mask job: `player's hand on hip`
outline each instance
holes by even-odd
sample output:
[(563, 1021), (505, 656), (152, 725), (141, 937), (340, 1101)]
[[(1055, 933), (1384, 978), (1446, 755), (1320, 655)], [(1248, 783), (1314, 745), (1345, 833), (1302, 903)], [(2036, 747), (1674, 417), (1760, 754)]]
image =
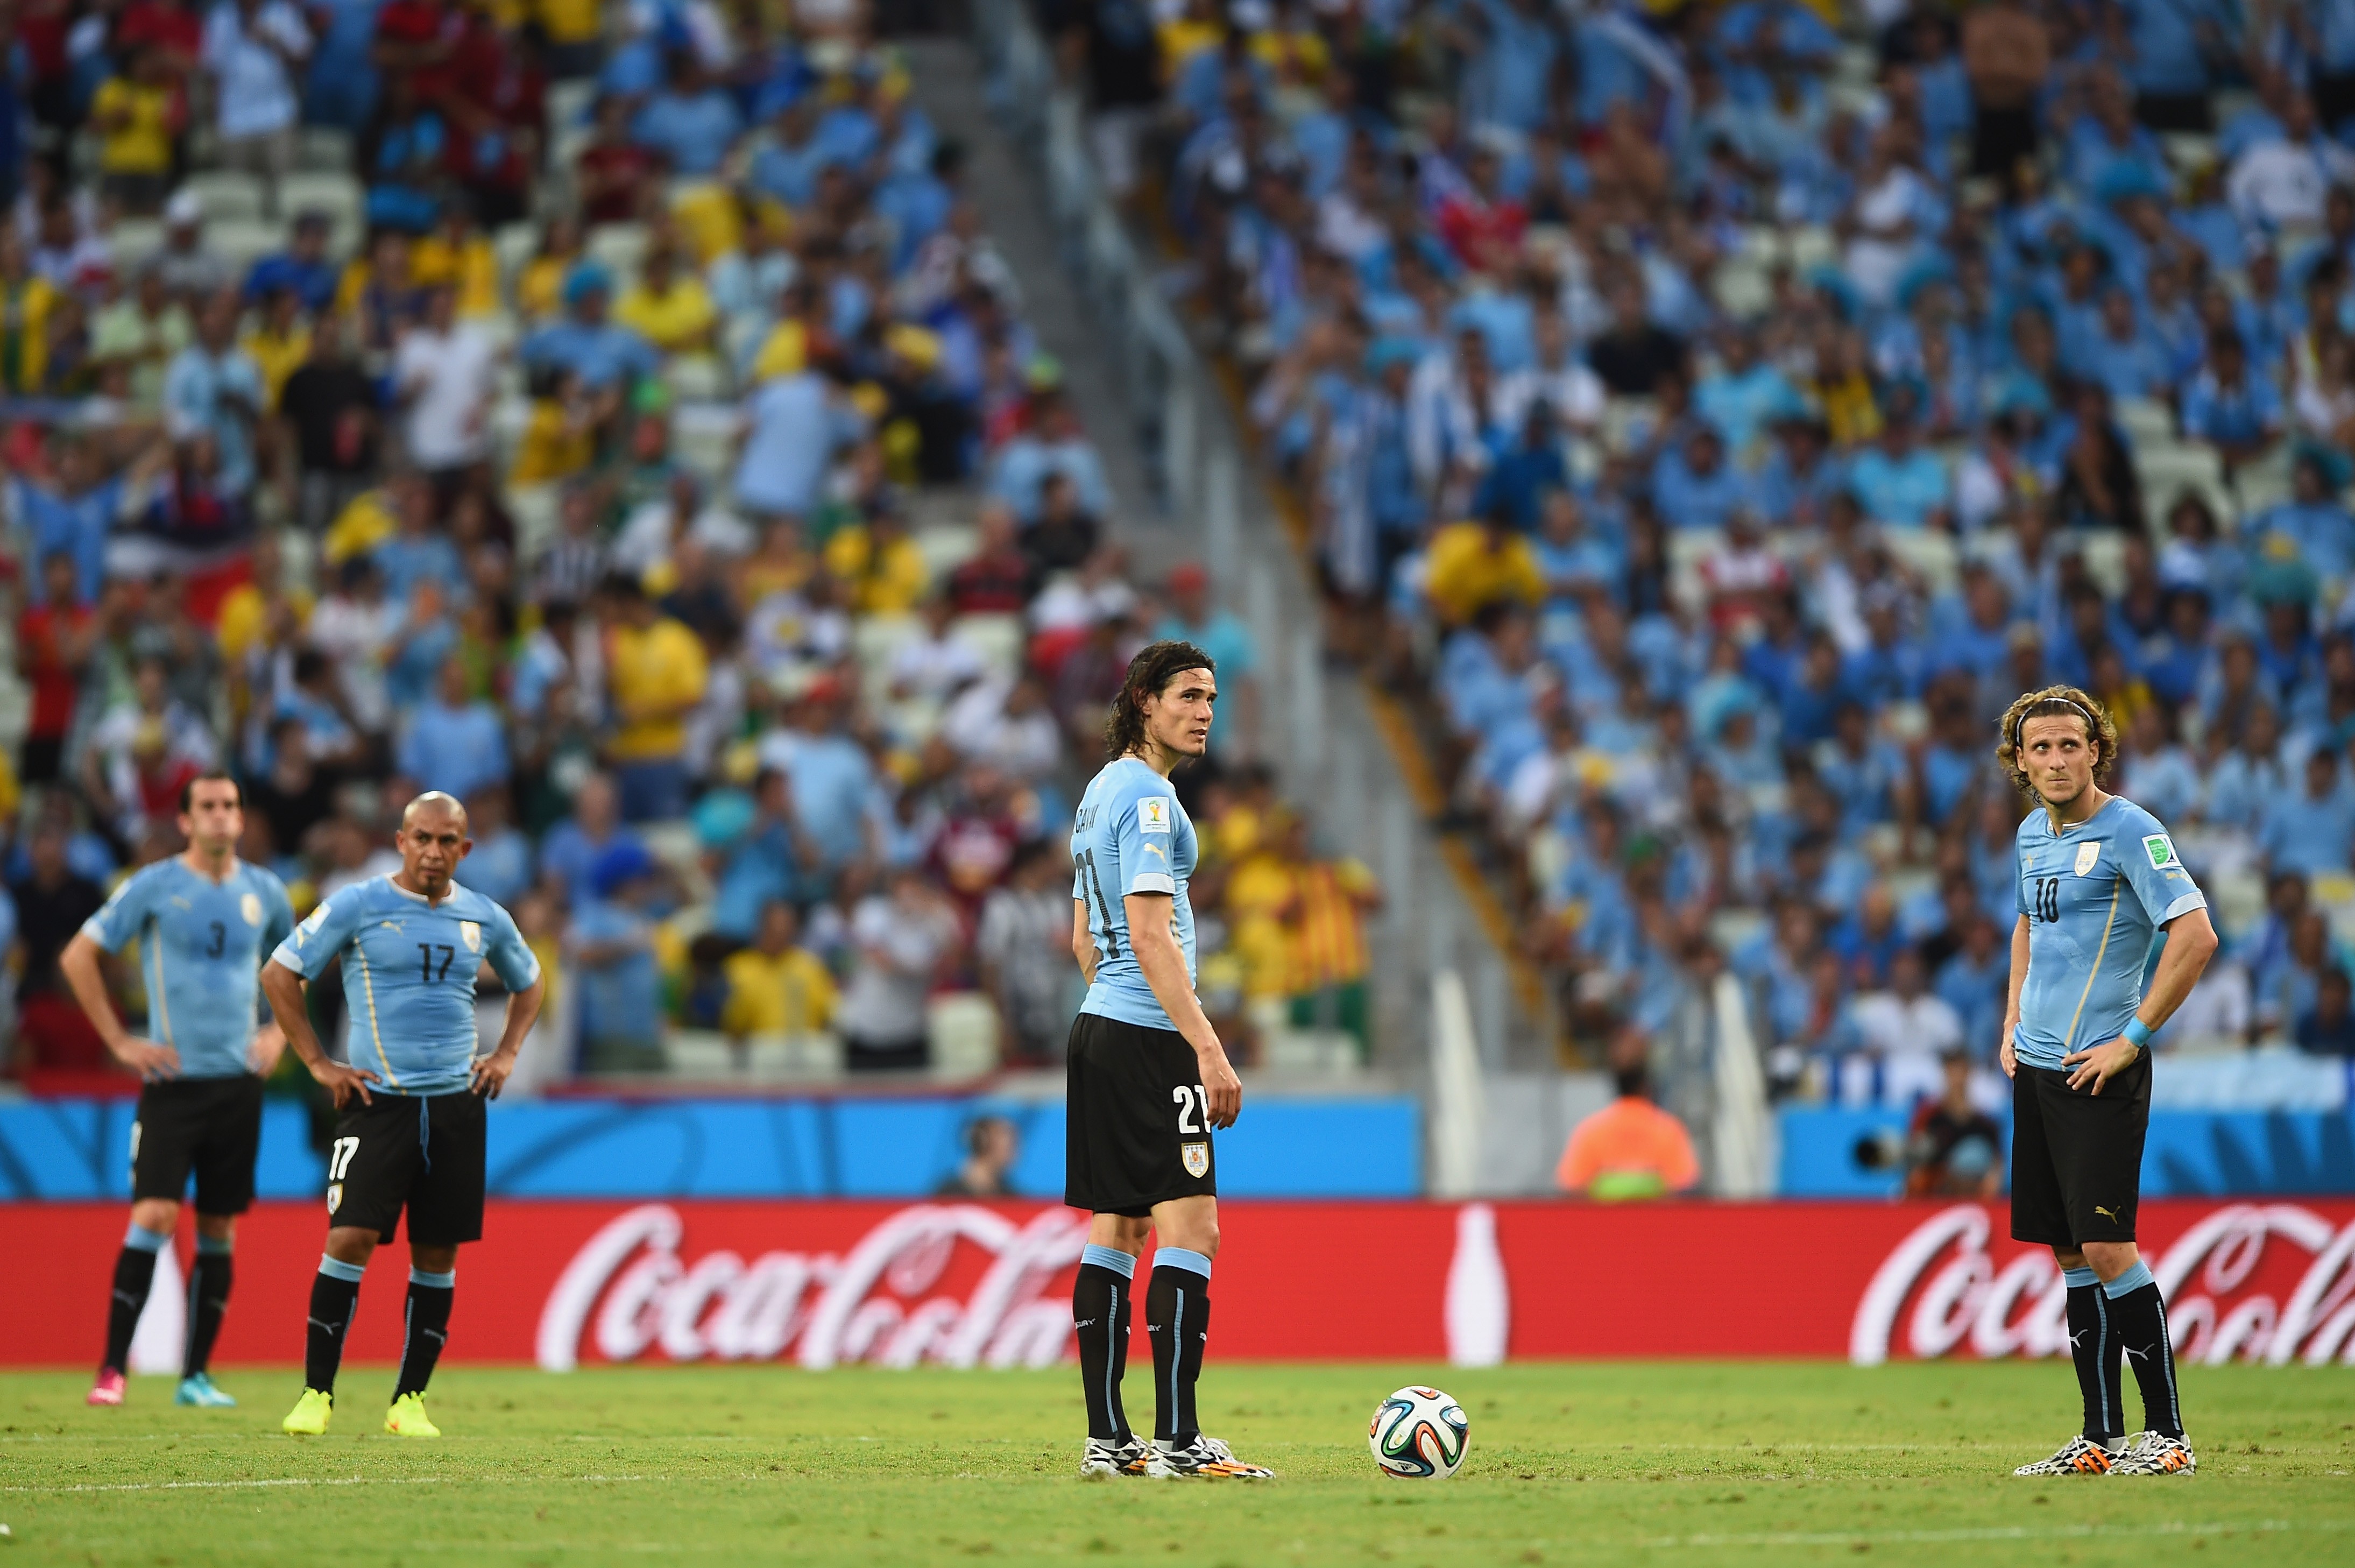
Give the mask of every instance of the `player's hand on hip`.
[(110, 1045), (109, 1049), (122, 1063), (137, 1072), (144, 1078), (163, 1079), (176, 1078), (180, 1070), (180, 1061), (176, 1048), (135, 1036), (124, 1036), (120, 1042)]
[(1240, 1115), (1242, 1085), (1221, 1048), (1214, 1046), (1208, 1051), (1198, 1051), (1198, 1067), (1201, 1073), (1201, 1083), (1208, 1098), (1207, 1117), (1213, 1129), (1224, 1129), (1232, 1125)]
[(2063, 1067), (2076, 1065), (2067, 1083), (2073, 1090), (2090, 1086), (2090, 1093), (2097, 1096), (2108, 1081), (2132, 1065), (2140, 1057), (2141, 1048), (2119, 1038), (2099, 1046), (2074, 1052), (2063, 1058)]
[(382, 1083), (375, 1072), (329, 1060), (324, 1060), (311, 1068), (314, 1078), (326, 1089), (336, 1108), (342, 1109), (355, 1093), (365, 1106), (373, 1104), (368, 1084)]
[(516, 1062), (516, 1055), (510, 1052), (496, 1051), (490, 1055), (476, 1059), (473, 1064), (471, 1085), (472, 1091), (478, 1095), (493, 1101), (497, 1098)]

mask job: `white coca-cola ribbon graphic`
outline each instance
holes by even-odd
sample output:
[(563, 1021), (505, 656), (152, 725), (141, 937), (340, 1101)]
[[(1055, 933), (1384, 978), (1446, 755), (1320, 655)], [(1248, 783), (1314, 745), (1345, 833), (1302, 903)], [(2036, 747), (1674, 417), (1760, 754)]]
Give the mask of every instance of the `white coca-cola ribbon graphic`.
[(1455, 1245), (1445, 1282), (1444, 1313), (1450, 1363), (1456, 1366), (1484, 1367), (1500, 1364), (1506, 1358), (1509, 1327), (1509, 1295), (1507, 1274), (1497, 1243), (1495, 1210), (1487, 1203), (1469, 1203), (1457, 1211)]
[[(2323, 1365), (2340, 1355), (2355, 1365), (2355, 1222), (2341, 1230), (2298, 1204), (2230, 1204), (2199, 1219), (2153, 1265), (2153, 1275), (2166, 1300), (2177, 1358), (2218, 1365), (2232, 1360), (2283, 1365), (2301, 1355), (2307, 1365)], [(1965, 1203), (1938, 1211), (1900, 1242), (1870, 1279), (1852, 1319), (1849, 1358), (1859, 1366), (1879, 1365), (1889, 1358), (1899, 1316), (1910, 1298), (1914, 1304), (1906, 1331), (1906, 1347), (1916, 1358), (1940, 1358), (1965, 1345), (1980, 1358), (2056, 1355), (2067, 1348), (2066, 1288), (2048, 1248), (2030, 1248), (1998, 1270), (1987, 1249), (1992, 1224), (1987, 1210)], [(2222, 1304), (2252, 1278), (2274, 1237), (2315, 1255), (2285, 1307), (2262, 1291)]]
[[(631, 1208), (599, 1229), (568, 1264), (544, 1304), (535, 1343), (538, 1363), (549, 1371), (572, 1370), (593, 1312), (597, 1350), (609, 1360), (632, 1361), (654, 1347), (671, 1359), (774, 1360), (792, 1346), (802, 1365), (817, 1370), (857, 1360), (905, 1368), (924, 1361), (957, 1367), (1049, 1366), (1062, 1357), (1071, 1333), (1067, 1302), (1038, 1299), (1048, 1281), (1078, 1260), (1086, 1237), (1087, 1217), (1048, 1209), (1023, 1224), (974, 1204), (919, 1204), (890, 1215), (841, 1257), (776, 1250), (750, 1260), (722, 1249), (685, 1264), (678, 1253), (686, 1227), (676, 1209), (658, 1203)], [(992, 1264), (964, 1302), (944, 1295), (919, 1300), (939, 1282), (960, 1242), (993, 1253)]]

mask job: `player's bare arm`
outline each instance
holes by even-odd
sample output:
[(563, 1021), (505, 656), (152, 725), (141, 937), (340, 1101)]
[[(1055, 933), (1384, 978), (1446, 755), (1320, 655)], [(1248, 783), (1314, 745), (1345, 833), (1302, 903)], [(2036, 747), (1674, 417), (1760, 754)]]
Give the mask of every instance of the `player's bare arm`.
[(1127, 894), (1124, 903), (1138, 967), (1177, 1029), (1195, 1052), (1209, 1101), (1208, 1117), (1214, 1129), (1231, 1127), (1240, 1114), (1241, 1084), (1203, 1010), (1188, 974), (1184, 954), (1173, 928), (1174, 900), (1170, 895), (1144, 892)]
[(2008, 1079), (2016, 1076), (2017, 1063), (2013, 1037), (2019, 1021), (2021, 997), (2029, 971), (2031, 935), (2029, 917), (2021, 915), (2017, 918), (2011, 940), (2007, 1006), (1998, 1049), (1999, 1062)]
[(477, 1061), (473, 1066), (471, 1086), (474, 1093), (496, 1101), (515, 1065), (523, 1040), (538, 1017), (545, 999), (546, 983), (544, 976), (523, 992), (510, 994), (500, 1042), (491, 1054)]
[(336, 1061), (328, 1056), (310, 1023), (305, 1004), (304, 980), (294, 971), (273, 960), (261, 967), (261, 985), (286, 1042), (318, 1083), (327, 1090), (336, 1107), (340, 1110), (356, 1092), (363, 1104), (373, 1104), (368, 1085), (382, 1082), (375, 1072)]
[(1094, 982), (1098, 954), (1089, 926), (1088, 907), (1084, 900), (1074, 901), (1074, 923), (1071, 939), (1071, 950), (1082, 972), (1084, 984), (1092, 986)]
[[(2135, 1016), (2147, 1030), (2155, 1031), (2171, 1017), (2193, 989), (2220, 944), (2205, 908), (2190, 911), (2161, 927), (2168, 934), (2158, 965)], [(2111, 1078), (2133, 1065), (2145, 1049), (2124, 1037), (2063, 1057), (2064, 1065), (2075, 1066), (2068, 1084), (2098, 1095)]]
[(266, 1078), (273, 1072), (286, 1048), (286, 1040), (283, 1031), (273, 1019), (257, 1029), (248, 1047), (247, 1058), (249, 1069), (256, 1075)]
[(110, 997), (101, 968), (100, 946), (89, 934), (76, 933), (58, 960), (76, 1000), (116, 1060), (144, 1078), (174, 1078), (180, 1071), (180, 1058), (175, 1048), (132, 1034), (123, 1023)]

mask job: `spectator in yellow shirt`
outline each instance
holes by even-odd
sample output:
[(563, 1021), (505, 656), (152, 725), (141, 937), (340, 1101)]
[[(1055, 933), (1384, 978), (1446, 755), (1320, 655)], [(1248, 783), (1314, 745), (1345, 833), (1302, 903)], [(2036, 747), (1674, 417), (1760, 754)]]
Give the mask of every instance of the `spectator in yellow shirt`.
[(534, 0), (531, 10), (547, 39), (546, 62), (550, 76), (557, 80), (572, 80), (595, 76), (603, 60), (603, 11), (599, 0)]
[(440, 227), (415, 244), (410, 255), (410, 283), (420, 291), (448, 287), (456, 294), (457, 315), (468, 321), (492, 315), (498, 308), (499, 265), (492, 244), (474, 222), (466, 202), (445, 202)]
[(866, 521), (841, 528), (826, 541), (823, 560), (827, 571), (849, 588), (854, 610), (861, 613), (902, 613), (913, 611), (927, 596), (930, 573), (920, 549), (909, 536), (904, 520), (886, 506), (870, 509)]
[(51, 319), (59, 295), (48, 280), (32, 271), (24, 240), (13, 224), (0, 225), (0, 391), (21, 396), (37, 396), (46, 383)]
[[(286, 380), (311, 357), (312, 331), (303, 313), (301, 297), (290, 287), (274, 291), (264, 303), (260, 320), (244, 333), (239, 345), (261, 372), (264, 393), (264, 413), (277, 413)], [(265, 441), (275, 449), (283, 443)]]
[(666, 237), (649, 247), (644, 258), (638, 283), (623, 295), (613, 309), (613, 320), (645, 336), (658, 351), (666, 355), (709, 353), (715, 344), (719, 317), (710, 295), (700, 278), (679, 271), (676, 245)]
[(91, 125), (100, 137), (99, 163), (105, 192), (128, 214), (149, 216), (160, 209), (169, 181), (175, 139), (184, 112), (176, 91), (170, 59), (160, 49), (151, 47), (136, 50), (123, 73), (102, 81), (91, 101)]
[(1467, 624), (1492, 604), (1508, 603), (1533, 607), (1544, 598), (1546, 583), (1529, 541), (1509, 528), (1499, 512), (1484, 520), (1458, 522), (1440, 528), (1433, 538), (1427, 558), (1426, 595), (1444, 623), (1451, 627)]
[(722, 1029), (733, 1038), (766, 1033), (797, 1036), (819, 1033), (829, 1027), (839, 997), (836, 982), (821, 960), (798, 944), (800, 920), (792, 903), (775, 899), (763, 907), (754, 944), (731, 955), (723, 966), (728, 990), (721, 1016)]
[(687, 804), (686, 720), (703, 700), (708, 680), (708, 658), (701, 641), (683, 623), (662, 613), (635, 578), (618, 573), (607, 579), (602, 589), (616, 624), (607, 636), (609, 699), (618, 723), (608, 747), (625, 821), (667, 821), (684, 815)]

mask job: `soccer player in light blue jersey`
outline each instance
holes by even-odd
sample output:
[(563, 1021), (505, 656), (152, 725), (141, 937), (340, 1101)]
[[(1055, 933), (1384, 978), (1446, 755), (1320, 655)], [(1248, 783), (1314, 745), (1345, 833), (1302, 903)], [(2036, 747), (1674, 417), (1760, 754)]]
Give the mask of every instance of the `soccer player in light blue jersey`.
[[(1195, 995), (1195, 928), (1188, 885), (1197, 860), (1197, 836), (1169, 780), (1177, 766), (1205, 754), (1218, 690), (1212, 659), (1189, 643), (1153, 643), (1134, 656), (1106, 731), (1111, 760), (1085, 790), (1070, 839), (1074, 869), (1072, 947), (1090, 986), (1068, 1046), (1066, 1202), (1093, 1215), (1072, 1298), (1089, 1425), (1082, 1475), (1261, 1478), (1269, 1471), (1238, 1462), (1224, 1444), (1199, 1432), (1195, 1396), (1209, 1322), (1209, 1282), (1219, 1239), (1211, 1131), (1234, 1125), (1242, 1087)], [(1132, 1323), (1134, 1271), (1149, 1233), (1157, 1244), (1145, 1307), (1156, 1361), (1156, 1440), (1148, 1445), (1128, 1428), (1119, 1392)]]
[[(2150, 1039), (2189, 996), (2218, 944), (2202, 894), (2180, 862), (2166, 827), (2146, 810), (2101, 788), (2116, 758), (2117, 734), (2109, 716), (2083, 690), (2055, 686), (2019, 698), (2002, 718), (1998, 762), (2035, 806), (2017, 830), (2017, 912), (2000, 1062), (2014, 1083), (2011, 1225), (2014, 1239), (2050, 1245), (2063, 1273), (2073, 1355), (2083, 1398), (2084, 1428), (2050, 1458), (2021, 1467), (2019, 1475), (2190, 1475), (2196, 1464), (2182, 1422), (2163, 1300), (2135, 1242), (2140, 1169), (2151, 1096)], [(2138, 1377), (2146, 1429), (2128, 1438), (2119, 1382), (2121, 1353)], [(2147, 989), (2143, 980), (2156, 943), (2165, 944)]]
[[(464, 805), (437, 791), (417, 797), (404, 811), (397, 840), (402, 869), (335, 892), (281, 944), (263, 971), (263, 986), (292, 1048), (333, 1097), (339, 1114), (326, 1173), (330, 1227), (309, 1302), (304, 1392), (282, 1424), (289, 1434), (321, 1435), (331, 1418), (334, 1384), (367, 1262), (407, 1211), (410, 1259), (404, 1350), (385, 1430), (400, 1436), (438, 1437), (421, 1398), (449, 1330), (458, 1245), (480, 1239), (485, 1203), (485, 1100), (497, 1097), (546, 994), (538, 964), (505, 908), (451, 880), (471, 847)], [(307, 1019), (303, 987), (340, 956), (351, 1061), (329, 1059)], [(476, 1057), (475, 979), (486, 964), (510, 992), (501, 1040), (491, 1055)]]
[[(283, 1050), (282, 1035), (261, 1009), (256, 976), (262, 959), (293, 927), (286, 888), (271, 870), (240, 861), (234, 851), (244, 829), (240, 785), (224, 773), (191, 779), (181, 790), (177, 825), (188, 847), (180, 854), (133, 871), (60, 955), (59, 967), (110, 1052), (144, 1079), (131, 1138), (133, 1203), (130, 1226), (114, 1271), (103, 1360), (87, 1403), (109, 1406), (123, 1403), (129, 1348), (151, 1286), (158, 1255), (171, 1242), (192, 1175), (197, 1220), (178, 1403), (232, 1407), (236, 1400), (213, 1385), (207, 1368), (229, 1294), (236, 1217), (250, 1207), (261, 1131), (263, 1082)], [(100, 961), (135, 942), (148, 1011), (144, 1034), (132, 1034), (114, 1008)]]

